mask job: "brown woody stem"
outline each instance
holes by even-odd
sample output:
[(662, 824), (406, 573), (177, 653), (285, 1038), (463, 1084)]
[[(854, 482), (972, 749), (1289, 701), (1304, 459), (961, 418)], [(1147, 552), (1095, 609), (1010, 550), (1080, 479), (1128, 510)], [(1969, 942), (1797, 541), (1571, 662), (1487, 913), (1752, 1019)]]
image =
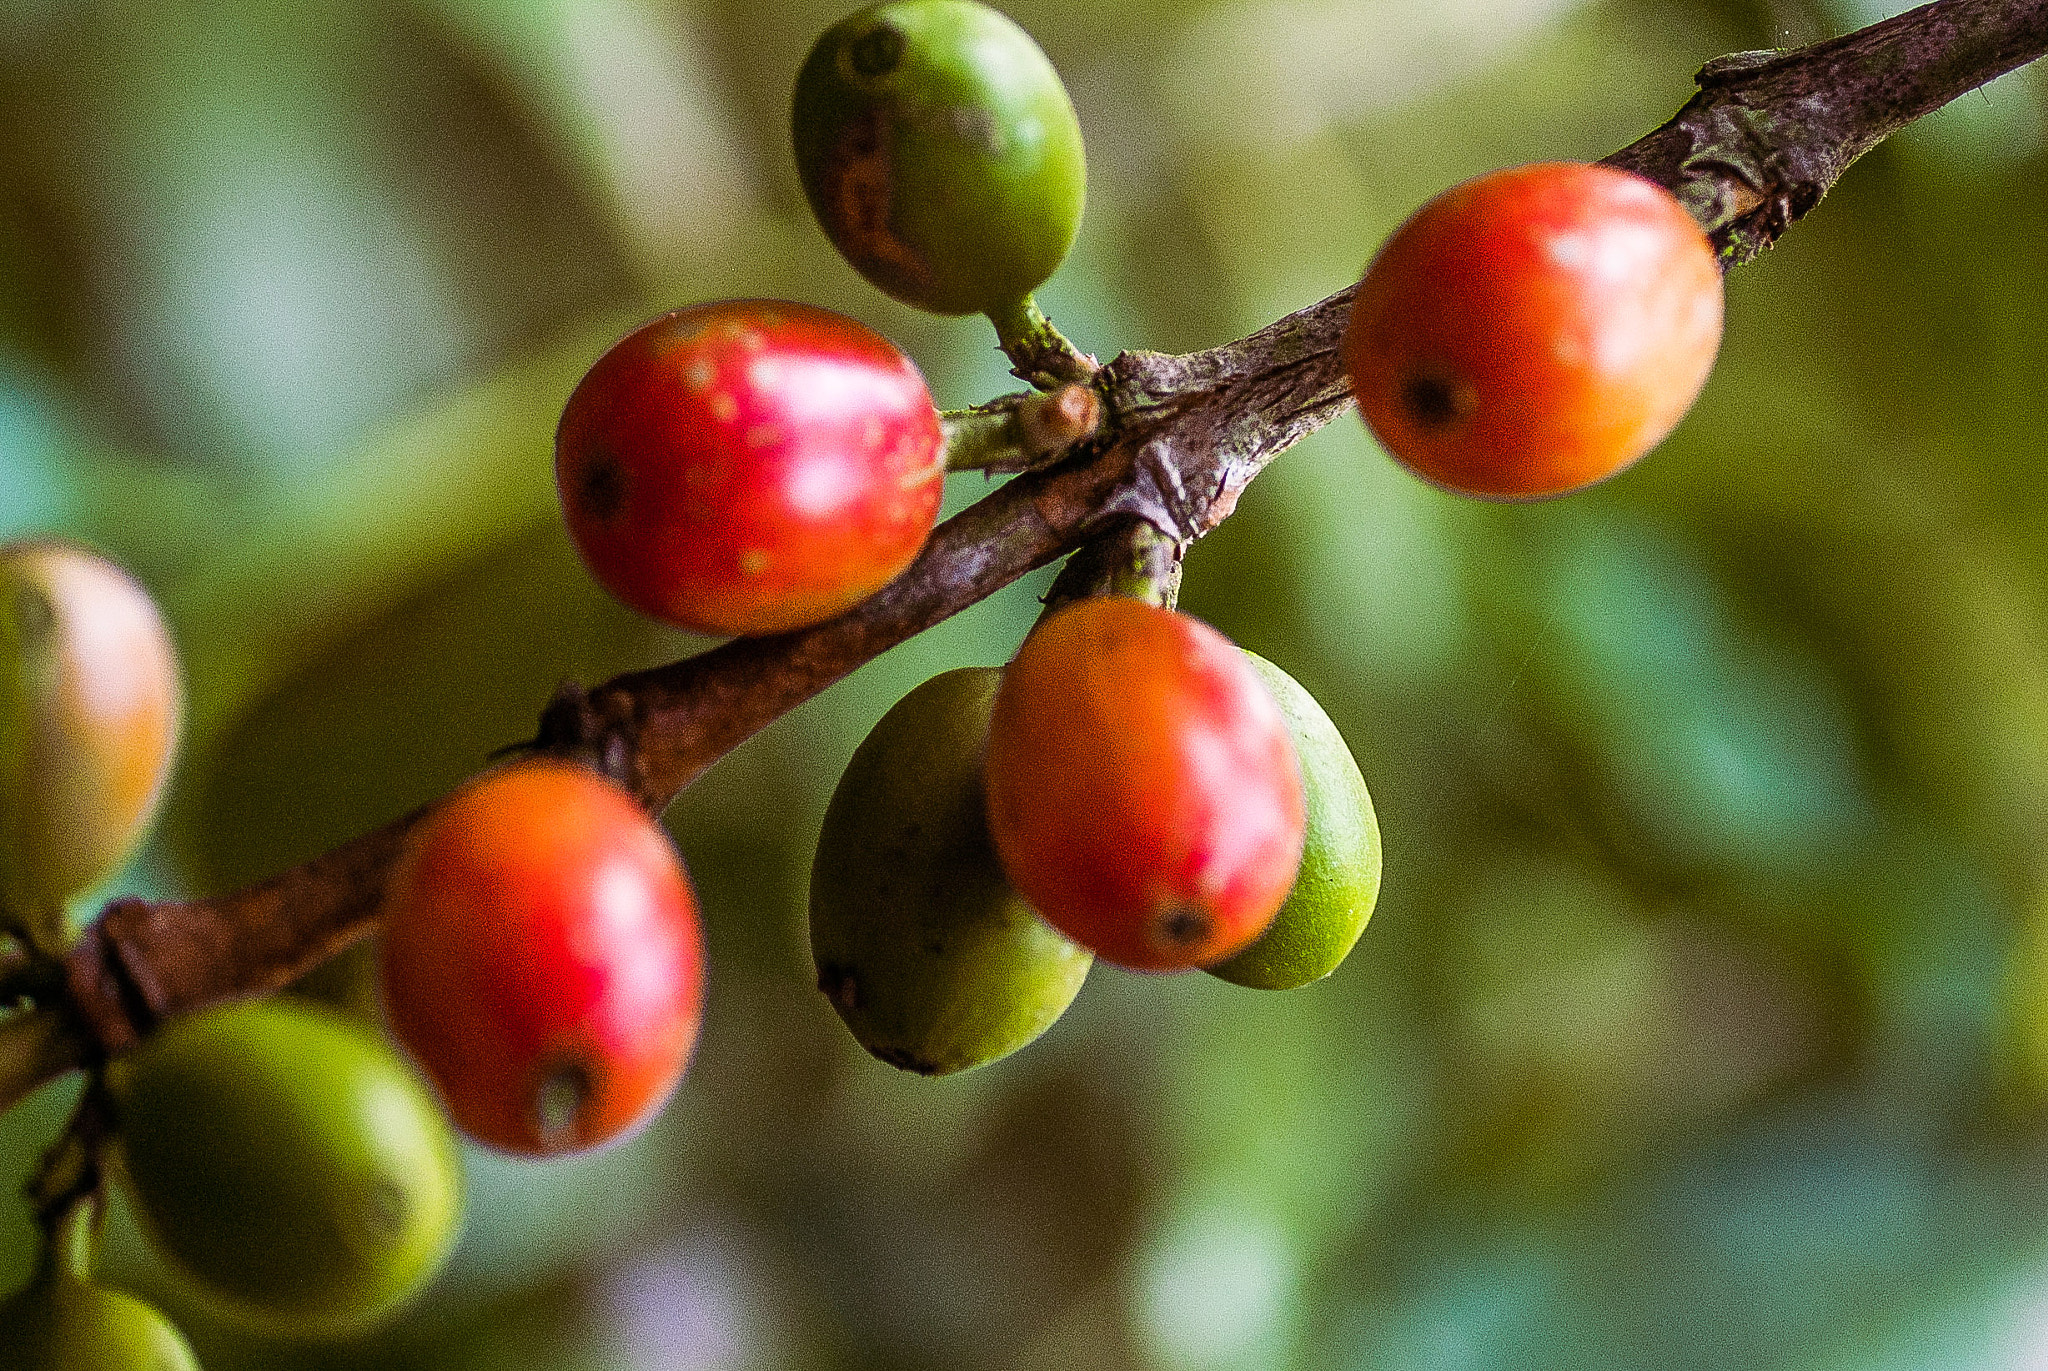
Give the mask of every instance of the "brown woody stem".
[[(545, 714), (538, 746), (601, 766), (657, 812), (716, 759), (768, 723), (877, 655), (1107, 531), (1142, 521), (1176, 550), (1228, 517), (1241, 490), (1268, 461), (1350, 405), (1337, 349), (1351, 300), (1347, 289), (1235, 343), (1185, 357), (1127, 351), (1097, 373), (1032, 308), (1009, 321), (1005, 338), (1023, 375), (1046, 389), (1085, 379), (1107, 410), (1099, 434), (1065, 461), (1018, 476), (940, 527), (914, 565), (873, 599), (834, 620), (779, 637), (736, 640), (699, 656), (559, 696)], [(1606, 160), (1664, 183), (1693, 210), (1731, 262), (1746, 261), (1813, 205), (1853, 159), (1907, 122), (2048, 50), (2048, 0), (1942, 0), (1854, 34), (1798, 50), (1712, 62), (1699, 76), (1700, 92), (1664, 127)], [(0, 1087), (0, 1106), (67, 1066), (129, 1047), (160, 1020), (219, 1001), (272, 991), (375, 928), (383, 883), (416, 813), (255, 887), (195, 901), (113, 903), (74, 948), (67, 966), (70, 1001), (97, 1041), (56, 1034)], [(19, 1018), (0, 1028), (0, 1039), (49, 1031)]]
[(1726, 264), (1744, 264), (1769, 247), (1790, 224), (1812, 209), (1852, 162), (1904, 125), (2048, 51), (2048, 0), (1940, 0), (1847, 35), (1800, 48), (1735, 54), (1708, 63), (1696, 76), (1699, 92), (1662, 128), (1602, 160), (1670, 187), (1707, 230)]

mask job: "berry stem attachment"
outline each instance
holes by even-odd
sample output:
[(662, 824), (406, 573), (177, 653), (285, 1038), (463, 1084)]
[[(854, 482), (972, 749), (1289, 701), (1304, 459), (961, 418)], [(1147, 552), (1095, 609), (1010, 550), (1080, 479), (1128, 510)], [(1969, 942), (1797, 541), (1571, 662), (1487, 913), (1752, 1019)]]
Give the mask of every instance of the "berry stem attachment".
[(45, 1260), (81, 1278), (88, 1277), (103, 1201), (105, 1174), (101, 1155), (115, 1131), (112, 1102), (98, 1071), (91, 1076), (68, 1124), (44, 1156), (25, 1190), (44, 1234)]
[(81, 1064), (89, 1049), (83, 1035), (75, 1028), (68, 1017), (57, 1010), (45, 1008), (25, 1011), (0, 1021), (0, 1111), (4, 1111), (39, 1087)]
[(1146, 519), (1135, 517), (1123, 521), (1072, 554), (1046, 595), (1040, 622), (1074, 601), (1105, 596), (1133, 598), (1170, 610), (1177, 604), (1185, 544), (1160, 531)]
[(46, 1233), (39, 1264), (42, 1273), (52, 1275), (60, 1273), (78, 1281), (89, 1281), (97, 1256), (99, 1237), (105, 1209), (103, 1194), (96, 1192), (75, 1197), (55, 1220)]
[(1071, 446), (1102, 432), (1106, 410), (1101, 398), (1090, 384), (1068, 383), (1049, 391), (1006, 396), (980, 406), (941, 414), (948, 471), (979, 470), (993, 474), (1019, 472), (1051, 464), (1065, 456)]
[(1060, 333), (1038, 306), (1033, 296), (1027, 294), (1014, 307), (990, 312), (989, 317), (996, 330), (1001, 350), (1011, 359), (1013, 374), (1042, 390), (1052, 390), (1063, 383), (1089, 380), (1100, 368), (1095, 358), (1082, 352)]

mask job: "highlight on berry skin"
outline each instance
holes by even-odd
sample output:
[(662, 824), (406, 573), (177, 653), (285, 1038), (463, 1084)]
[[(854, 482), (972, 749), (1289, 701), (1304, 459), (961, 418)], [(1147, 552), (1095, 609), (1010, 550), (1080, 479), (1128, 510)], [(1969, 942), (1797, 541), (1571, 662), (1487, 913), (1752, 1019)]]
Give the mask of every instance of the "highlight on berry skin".
[(1570, 493), (1619, 473), (1664, 439), (1690, 409), (1711, 371), (1723, 328), (1723, 283), (1713, 245), (1671, 193), (1635, 174), (1603, 165), (1559, 162), (1509, 168), (1452, 187), (1422, 207), (1386, 241), (1358, 287), (1343, 342), (1344, 360), (1363, 419), (1384, 448), (1411, 472), (1449, 491), (1491, 499), (1526, 500)]
[(853, 607), (896, 577), (920, 552), (938, 517), (945, 472), (941, 421), (917, 367), (888, 341), (850, 318), (808, 305), (769, 300), (735, 300), (682, 308), (641, 325), (612, 346), (579, 382), (566, 404), (556, 436), (556, 479), (567, 526), (588, 569), (617, 599), (644, 614), (692, 631), (722, 635), (768, 634), (806, 627)]

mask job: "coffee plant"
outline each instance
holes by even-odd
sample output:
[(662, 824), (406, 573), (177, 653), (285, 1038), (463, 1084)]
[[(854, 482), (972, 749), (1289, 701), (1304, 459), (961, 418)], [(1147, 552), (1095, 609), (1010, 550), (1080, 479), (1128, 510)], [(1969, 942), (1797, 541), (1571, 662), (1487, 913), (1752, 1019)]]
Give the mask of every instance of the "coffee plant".
[[(1069, 1010), (1096, 960), (1153, 973), (1200, 969), (1243, 988), (1295, 991), (1330, 976), (1361, 943), (1381, 887), (1380, 815), (1337, 725), (1293, 677), (1177, 608), (1182, 559), (1289, 446), (1354, 409), (1397, 463), (1448, 492), (1512, 502), (1569, 495), (1646, 459), (1701, 395), (1723, 337), (1723, 274), (1764, 252), (1880, 139), (2048, 50), (2048, 4), (1944, 0), (1827, 42), (1716, 59), (1671, 121), (1597, 163), (1552, 161), (1492, 172), (1442, 191), (1378, 246), (1360, 282), (1237, 341), (1188, 355), (1127, 350), (1102, 363), (1071, 343), (1036, 300), (1074, 245), (1087, 195), (1082, 125), (1058, 71), (1023, 28), (976, 0), (883, 0), (827, 28), (793, 77), (791, 147), (805, 199), (829, 242), (873, 288), (918, 311), (985, 315), (1022, 389), (943, 414), (909, 356), (864, 324), (803, 300), (683, 301), (597, 355), (562, 409), (553, 452), (562, 519), (590, 575), (631, 611), (727, 643), (548, 700), (532, 733), (451, 794), (263, 882), (194, 899), (116, 898), (78, 927), (65, 907), (120, 869), (149, 824), (172, 767), (184, 705), (177, 657), (151, 598), (129, 574), (80, 545), (35, 539), (0, 546), (0, 1108), (72, 1072), (84, 1080), (75, 1110), (26, 1184), (43, 1242), (30, 1284), (0, 1304), (0, 1363), (33, 1371), (190, 1371), (186, 1340), (153, 1308), (95, 1282), (94, 1253), (111, 1186), (124, 1192), (150, 1245), (219, 1319), (275, 1335), (322, 1338), (371, 1328), (434, 1281), (462, 1217), (457, 1130), (491, 1150), (537, 1159), (605, 1147), (647, 1125), (685, 1077), (711, 983), (691, 880), (658, 816), (738, 744), (860, 666), (1038, 569), (1066, 559), (1012, 660), (939, 674), (905, 695), (856, 750), (825, 812), (807, 899), (816, 988), (863, 1048), (889, 1066), (940, 1077), (1023, 1050)], [(372, 934), (386, 1038), (355, 1018), (283, 992)], [(941, 523), (947, 472), (1010, 478)]]

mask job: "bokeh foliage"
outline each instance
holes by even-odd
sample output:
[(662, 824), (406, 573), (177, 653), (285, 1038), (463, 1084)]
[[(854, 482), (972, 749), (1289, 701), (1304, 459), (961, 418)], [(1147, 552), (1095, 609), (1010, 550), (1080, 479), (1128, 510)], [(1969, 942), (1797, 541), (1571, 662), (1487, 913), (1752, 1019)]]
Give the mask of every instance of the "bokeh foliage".
[[(888, 655), (726, 759), (669, 814), (708, 910), (712, 1001), (698, 1064), (661, 1123), (627, 1147), (542, 1169), (471, 1155), (471, 1222), (453, 1272), (401, 1323), (359, 1344), (257, 1343), (212, 1323), (118, 1225), (109, 1277), (165, 1301), (214, 1371), (276, 1367), (558, 1371), (714, 1368), (1919, 1368), (2032, 1366), (2048, 1314), (2048, 485), (2048, 87), (2028, 70), (1967, 98), (1872, 153), (1781, 247), (1731, 278), (1726, 351), (1695, 415), (1638, 469), (1580, 498), (1524, 508), (1464, 503), (1400, 475), (1348, 417), (1282, 459), (1190, 559), (1184, 604), (1307, 684), (1343, 729), (1375, 790), (1388, 854), (1382, 905), (1351, 964), (1289, 996), (1102, 968), (1046, 1040), (994, 1069), (933, 1083), (866, 1059), (812, 988), (801, 919), (811, 843), (839, 767), (884, 708), (938, 669), (1003, 660), (1030, 622), (1041, 576)], [(579, 372), (625, 325), (679, 303), (755, 293), (848, 310), (910, 348), (946, 405), (1009, 388), (984, 324), (917, 317), (862, 285), (807, 220), (785, 146), (788, 82), (835, 4), (659, 0), (0, 0), (0, 532), (65, 531), (133, 566), (165, 603), (190, 666), (194, 727), (161, 836), (118, 888), (199, 892), (266, 875), (434, 795), (529, 729), (549, 690), (700, 647), (614, 608), (581, 572), (552, 507), (552, 421)], [(1451, 181), (1517, 160), (1604, 155), (1665, 118), (1710, 55), (1823, 37), (1903, 8), (1864, 0), (1115, 0), (1014, 5), (1069, 79), (1091, 147), (1091, 205), (1076, 255), (1041, 299), (1085, 348), (1223, 342), (1344, 285), (1406, 211)], [(66, 1104), (61, 1085), (0, 1121), (0, 1175), (21, 1176)], [(0, 1223), (0, 1279), (26, 1271), (31, 1230), (18, 1203)], [(375, 1012), (357, 956), (307, 988)]]

